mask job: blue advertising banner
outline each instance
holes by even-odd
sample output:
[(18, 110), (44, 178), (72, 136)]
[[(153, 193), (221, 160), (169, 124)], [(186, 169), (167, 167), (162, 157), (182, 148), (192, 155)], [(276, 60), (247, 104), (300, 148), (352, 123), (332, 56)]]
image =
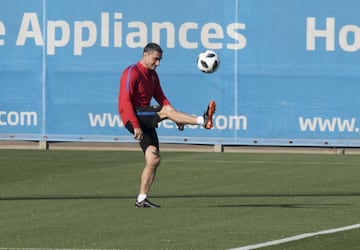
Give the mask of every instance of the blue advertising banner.
[[(178, 131), (174, 123), (166, 120), (161, 123), (158, 131), (161, 142), (185, 143), (251, 145), (360, 146), (360, 128), (358, 111), (360, 87), (359, 83), (360, 17), (357, 12), (360, 3), (355, 0), (304, 0), (300, 1), (278, 0), (215, 0), (210, 3), (205, 0), (192, 1), (154, 0), (149, 6), (148, 1), (82, 0), (3, 0), (0, 12), (0, 140), (94, 141), (133, 141), (132, 137), (124, 127), (117, 112), (117, 103), (120, 76), (125, 67), (140, 60), (143, 46), (152, 41), (159, 43), (164, 50), (163, 59), (157, 70), (165, 93), (176, 109), (199, 116), (205, 111), (210, 99), (215, 99), (217, 106), (213, 129), (209, 131), (197, 126), (185, 126), (185, 131)], [(205, 49), (215, 50), (221, 58), (220, 69), (211, 75), (198, 71), (196, 64), (197, 55)]]
[(21, 39), (22, 34), (18, 33), (21, 25), (24, 13), (28, 11), (37, 13), (41, 21), (43, 14), (43, 6), (41, 1), (6, 1), (2, 1), (0, 11), (0, 84), (1, 88), (0, 93), (0, 138), (11, 139), (26, 139), (39, 138), (43, 131), (42, 121), (43, 111), (43, 81), (44, 59), (43, 48), (34, 46), (34, 40), (30, 41), (22, 46), (17, 46), (17, 42)]

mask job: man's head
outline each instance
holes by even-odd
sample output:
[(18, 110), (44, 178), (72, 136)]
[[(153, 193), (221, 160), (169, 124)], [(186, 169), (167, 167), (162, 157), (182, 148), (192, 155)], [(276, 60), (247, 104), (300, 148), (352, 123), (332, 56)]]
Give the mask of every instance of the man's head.
[(157, 66), (161, 65), (160, 64), (160, 60), (162, 59), (162, 54), (163, 52), (161, 48), (158, 44), (154, 43), (148, 43), (145, 47), (143, 51), (143, 58), (141, 59), (141, 63), (147, 68), (153, 70), (155, 70)]

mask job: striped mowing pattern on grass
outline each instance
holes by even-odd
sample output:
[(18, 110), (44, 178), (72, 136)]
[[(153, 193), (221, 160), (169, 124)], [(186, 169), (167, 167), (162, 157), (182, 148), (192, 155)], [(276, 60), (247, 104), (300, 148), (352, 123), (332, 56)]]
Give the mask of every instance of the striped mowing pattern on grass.
[[(0, 250), (18, 250), (23, 249), (36, 250), (65, 250), (146, 249), (150, 250), (165, 249), (186, 249), (209, 250), (228, 249), (260, 243), (308, 232), (316, 232), (325, 228), (337, 228), (358, 223), (360, 202), (360, 156), (352, 155), (275, 154), (172, 152), (162, 152), (162, 163), (150, 195), (151, 199), (163, 206), (160, 210), (135, 210), (133, 204), (138, 191), (139, 176), (144, 166), (143, 152), (91, 151), (66, 151), (0, 150)], [(312, 237), (302, 240), (289, 242), (279, 246), (295, 245), (308, 249), (357, 249), (360, 243), (357, 229), (320, 237)], [(143, 240), (138, 240), (140, 234)]]

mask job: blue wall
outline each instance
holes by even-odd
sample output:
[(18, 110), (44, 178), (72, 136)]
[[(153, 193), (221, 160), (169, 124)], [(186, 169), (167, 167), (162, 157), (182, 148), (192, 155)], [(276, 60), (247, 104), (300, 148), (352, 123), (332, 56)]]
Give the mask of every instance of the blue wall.
[[(211, 98), (217, 100), (217, 110), (214, 130), (208, 131), (196, 126), (187, 126), (184, 132), (179, 132), (171, 121), (163, 122), (158, 130), (161, 142), (259, 145), (360, 146), (360, 117), (358, 109), (360, 105), (360, 16), (358, 12), (360, 2), (356, 0), (304, 0), (300, 1), (278, 0), (211, 0), (185, 0), (181, 1), (167, 0), (142, 1), (88, 0), (2, 0), (0, 11), (0, 140), (96, 141), (134, 141), (120, 121), (117, 112), (117, 99), (121, 72), (128, 65), (140, 60), (143, 45), (151, 41), (159, 42), (164, 50), (164, 57), (158, 71), (164, 89), (172, 104), (179, 110), (193, 114), (202, 114)], [(216, 50), (222, 60), (220, 68), (215, 74), (204, 74), (196, 68), (196, 56), (205, 49)]]

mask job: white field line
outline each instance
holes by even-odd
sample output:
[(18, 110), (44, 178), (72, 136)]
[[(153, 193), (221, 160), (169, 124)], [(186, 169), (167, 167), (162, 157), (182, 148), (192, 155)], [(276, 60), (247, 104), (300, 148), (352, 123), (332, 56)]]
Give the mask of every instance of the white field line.
[(277, 245), (284, 243), (298, 240), (315, 236), (320, 235), (332, 234), (335, 233), (360, 228), (360, 224), (355, 224), (353, 225), (347, 226), (339, 228), (337, 228), (321, 231), (311, 233), (307, 233), (293, 236), (281, 239), (266, 242), (253, 245), (250, 245), (237, 248), (229, 249), (232, 250), (246, 250), (257, 249), (262, 247), (266, 247), (270, 246)]

